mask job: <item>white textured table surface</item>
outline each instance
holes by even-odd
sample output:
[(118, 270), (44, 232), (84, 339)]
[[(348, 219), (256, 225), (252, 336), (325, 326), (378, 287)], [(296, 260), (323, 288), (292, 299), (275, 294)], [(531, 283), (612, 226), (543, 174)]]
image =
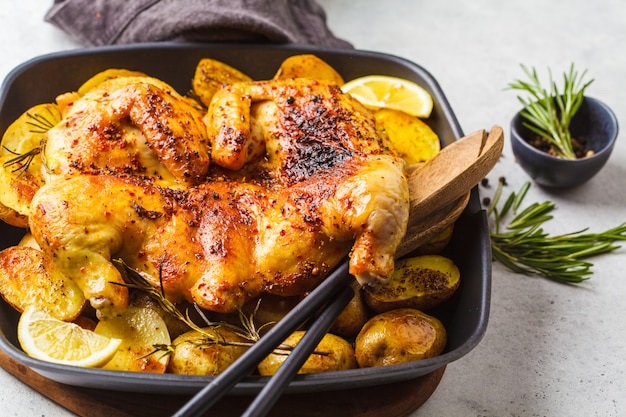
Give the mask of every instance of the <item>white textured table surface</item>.
[[(494, 183), (499, 176), (505, 176), (512, 192), (528, 179), (515, 162), (508, 144), (508, 123), (518, 107), (514, 92), (504, 90), (508, 82), (522, 76), (519, 63), (534, 66), (542, 73), (549, 65), (557, 75), (574, 62), (578, 68), (587, 68), (594, 81), (587, 93), (611, 105), (619, 120), (626, 120), (626, 3), (621, 0), (550, 2), (542, 0), (488, 0), (435, 2), (392, 0), (319, 0), (327, 11), (329, 25), (338, 36), (350, 41), (358, 48), (397, 55), (422, 65), (438, 80), (465, 132), (502, 125), (507, 134), (504, 156), (490, 176)], [(626, 299), (625, 248), (613, 253), (594, 260), (594, 278), (579, 286), (567, 286), (541, 279), (516, 275), (494, 263), (490, 323), (482, 342), (464, 358), (449, 365), (437, 391), (414, 416), (626, 416)], [(565, 233), (587, 227), (597, 233), (626, 221), (626, 143), (620, 137), (610, 161), (600, 174), (585, 186), (563, 193), (550, 193), (533, 185), (527, 201), (553, 200), (557, 206), (556, 218), (548, 224), (550, 232)], [(19, 63), (40, 54), (79, 47), (61, 32), (42, 20), (51, 0), (0, 1), (0, 79)], [(66, 416), (71, 414), (36, 393), (0, 369), (0, 402), (3, 416)], [(483, 197), (493, 190), (481, 190)]]

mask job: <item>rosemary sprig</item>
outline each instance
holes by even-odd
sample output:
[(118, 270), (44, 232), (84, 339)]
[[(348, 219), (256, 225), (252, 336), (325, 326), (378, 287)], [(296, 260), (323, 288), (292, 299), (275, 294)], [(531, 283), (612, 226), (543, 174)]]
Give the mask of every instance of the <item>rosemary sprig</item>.
[(41, 153), (42, 147), (36, 147), (24, 153), (20, 154), (13, 151), (9, 149), (3, 145), (3, 149), (12, 154), (17, 156), (8, 159), (2, 164), (6, 167), (14, 166), (11, 171), (13, 173), (18, 173), (18, 178), (26, 172), (27, 172), (31, 164), (35, 157)]
[(245, 332), (238, 331), (237, 328), (234, 329), (238, 335), (245, 339), (249, 340), (253, 342), (260, 340), (262, 330), (275, 324), (273, 321), (267, 322), (263, 324), (257, 328), (255, 321), (255, 317), (257, 313), (261, 303), (262, 299), (259, 298), (255, 307), (252, 313), (247, 317), (241, 309), (238, 310), (239, 319)]
[[(136, 271), (131, 268), (121, 259), (114, 259), (113, 263), (123, 275), (125, 281), (124, 286), (144, 292), (160, 305), (164, 311), (186, 324), (189, 328), (199, 332), (203, 337), (204, 343), (209, 344), (236, 345), (241, 346), (250, 346), (250, 343), (243, 343), (226, 341), (220, 336), (218, 331), (212, 332), (205, 331), (202, 326), (197, 325), (190, 317), (189, 310), (183, 314), (176, 305), (166, 298), (162, 288), (158, 289), (153, 286), (143, 277)], [(222, 326), (230, 326), (235, 328), (243, 334), (243, 331), (238, 327), (225, 323), (221, 323), (212, 322), (203, 314), (201, 310), (194, 305), (200, 316), (205, 321), (204, 325), (214, 330)], [(249, 336), (251, 339), (255, 336)]]
[[(129, 266), (121, 259), (114, 259), (113, 263), (123, 276), (125, 283), (113, 283), (144, 292), (160, 305), (164, 311), (186, 324), (190, 328), (200, 333), (201, 337), (184, 341), (199, 346), (221, 345), (227, 346), (252, 347), (261, 337), (261, 331), (266, 327), (271, 326), (275, 322), (267, 322), (257, 328), (254, 317), (261, 303), (260, 298), (253, 312), (248, 317), (239, 309), (239, 316), (241, 327), (225, 322), (214, 322), (208, 319), (201, 309), (195, 304), (193, 305), (198, 315), (204, 322), (205, 327), (211, 328), (214, 332), (207, 332), (203, 327), (198, 325), (192, 320), (188, 310), (184, 314), (164, 295), (162, 284), (160, 290), (153, 286), (140, 274)], [(219, 327), (228, 327), (246, 341), (242, 342), (227, 340), (219, 334)], [(147, 356), (160, 352), (166, 355), (174, 352), (175, 346), (171, 345), (155, 345), (153, 350)], [(273, 353), (280, 354), (293, 350), (293, 346), (280, 344)], [(322, 355), (328, 355), (328, 353), (315, 351), (314, 353)], [(162, 271), (159, 269), (159, 279), (162, 280)]]
[[(542, 227), (545, 223), (553, 218), (552, 213), (556, 206), (553, 202), (534, 203), (519, 211), (524, 198), (530, 186), (529, 182), (525, 183), (518, 193), (512, 192), (502, 206), (498, 208), (502, 192), (503, 182), (499, 181), (498, 186), (487, 212), (494, 220), (490, 233), (492, 257), (514, 272), (530, 275), (537, 274), (556, 281), (568, 283), (579, 283), (591, 278), (593, 264), (587, 259), (595, 256), (611, 252), (621, 247), (614, 242), (626, 240), (626, 222), (600, 233), (587, 233), (588, 228), (565, 234), (553, 236), (545, 232)], [(504, 218), (512, 218), (504, 228)]]
[(563, 91), (559, 91), (549, 68), (549, 89), (544, 88), (541, 84), (535, 69), (530, 70), (522, 64), (521, 66), (530, 81), (517, 80), (507, 86), (511, 89), (520, 90), (530, 94), (530, 98), (517, 97), (524, 107), (520, 114), (526, 121), (524, 125), (533, 132), (549, 141), (553, 145), (559, 157), (570, 159), (576, 159), (569, 127), (571, 120), (581, 106), (585, 90), (594, 80), (583, 83), (586, 69), (580, 76), (574, 68), (574, 64), (571, 64), (569, 71), (564, 73)]
[[(28, 111), (24, 114), (25, 120), (23, 123), (27, 126), (29, 135), (43, 135), (60, 122), (62, 117), (61, 113), (56, 105), (39, 106), (39, 110), (33, 111)], [(27, 172), (31, 164), (37, 155), (43, 155), (42, 152), (45, 145), (45, 139), (42, 137), (38, 145), (25, 152), (18, 152), (9, 148), (3, 144), (3, 149), (15, 156), (3, 162), (3, 167), (9, 167), (14, 166), (11, 172), (18, 173), (18, 177)]]
[(56, 125), (61, 119), (61, 113), (55, 105), (54, 109), (58, 111), (53, 113), (50, 107), (45, 108), (47, 113), (46, 115), (36, 112), (27, 112), (26, 114), (29, 119), (26, 123), (29, 127), (29, 131), (32, 133), (37, 133), (41, 134), (45, 133)]

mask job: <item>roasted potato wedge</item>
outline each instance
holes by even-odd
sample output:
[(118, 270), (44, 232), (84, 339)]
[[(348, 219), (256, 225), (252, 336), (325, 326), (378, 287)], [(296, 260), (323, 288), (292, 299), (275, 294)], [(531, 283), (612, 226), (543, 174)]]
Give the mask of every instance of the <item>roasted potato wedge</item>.
[(21, 227), (23, 228), (28, 227), (28, 216), (23, 215), (11, 208), (6, 206), (0, 201), (0, 219), (10, 225), (17, 227)]
[[(7, 128), (2, 138), (2, 146), (0, 149), (0, 156), (8, 155), (13, 157), (30, 153), (37, 155), (39, 151), (32, 151), (40, 147), (47, 131), (61, 121), (61, 114), (56, 104), (52, 103), (46, 103), (33, 106), (23, 113)], [(12, 165), (11, 170), (22, 167), (29, 161), (24, 159), (20, 164)]]
[(114, 78), (125, 77), (144, 77), (148, 75), (142, 72), (125, 69), (112, 68), (100, 72), (90, 78), (80, 86), (77, 92), (80, 96), (84, 95), (95, 87), (110, 79)]
[(30, 203), (35, 193), (45, 182), (43, 165), (41, 154), (46, 132), (61, 120), (61, 114), (56, 104), (46, 103), (34, 106), (25, 112), (8, 127), (2, 139), (2, 145), (0, 149), (0, 219), (17, 227), (27, 227), (30, 210)]
[(70, 279), (62, 274), (39, 250), (25, 246), (16, 246), (7, 248), (0, 252), (0, 293), (7, 303), (21, 313), (30, 306), (34, 306), (60, 320), (67, 321), (73, 321), (81, 314), (86, 302), (85, 298), (79, 287)]
[[(28, 217), (30, 213), (30, 204), (35, 193), (43, 184), (43, 177), (31, 174), (27, 169), (22, 176), (12, 171), (4, 164), (11, 158), (0, 157), (0, 219), (11, 225), (24, 228), (28, 227)], [(39, 164), (33, 161), (37, 165)]]
[(112, 338), (122, 339), (122, 343), (113, 358), (102, 367), (103, 369), (150, 373), (165, 373), (170, 356), (157, 352), (153, 353), (156, 345), (169, 345), (171, 340), (165, 323), (158, 313), (150, 308), (130, 306), (122, 315), (98, 322), (94, 330), (97, 333)]
[(356, 336), (369, 317), (369, 313), (365, 304), (361, 290), (357, 289), (352, 299), (344, 309), (333, 324), (329, 332), (345, 337), (352, 337)]
[(433, 357), (443, 353), (447, 340), (447, 333), (441, 321), (416, 309), (397, 309), (374, 316), (365, 325), (358, 335), (355, 341), (355, 356), (360, 367), (372, 367), (393, 365)]
[[(166, 324), (170, 338), (173, 339), (177, 337), (181, 334), (189, 331), (189, 326), (177, 317), (163, 309), (157, 300), (143, 291), (133, 291), (130, 295), (129, 305), (144, 308), (149, 308), (157, 312)], [(190, 317), (193, 322), (201, 322), (195, 314), (194, 316), (195, 309), (190, 305), (180, 306), (176, 305), (176, 306), (182, 314)]]
[(283, 61), (273, 79), (277, 80), (282, 79), (282, 80), (296, 78), (305, 78), (330, 81), (340, 86), (345, 83), (343, 77), (331, 66), (317, 56), (310, 54), (302, 54), (289, 57)]
[[(352, 345), (346, 340), (334, 334), (326, 333), (314, 351), (305, 362), (297, 373), (301, 374), (305, 374), (334, 371), (357, 368), (357, 363)], [(288, 350), (281, 351), (277, 350), (259, 363), (258, 368), (259, 374), (265, 376), (274, 375), (288, 356)], [(295, 331), (284, 341), (284, 345), (295, 347), (306, 333), (305, 331)]]
[(370, 287), (364, 288), (364, 298), (368, 306), (377, 312), (382, 312), (405, 307), (427, 310), (435, 307), (452, 296), (460, 284), (460, 271), (452, 260), (440, 255), (423, 255), (399, 260), (396, 264), (395, 269), (387, 282), (375, 288)]
[(244, 342), (245, 340), (227, 327), (205, 328), (201, 331), (193, 330), (185, 333), (176, 338), (173, 343), (174, 351), (171, 355), (168, 372), (177, 374), (200, 375), (217, 375), (222, 372), (243, 354), (246, 350), (245, 346), (228, 345), (221, 342)]
[(18, 242), (18, 246), (23, 246), (30, 247), (36, 249), (41, 249), (38, 243), (30, 232), (27, 232), (21, 239), (19, 243)]
[(193, 92), (204, 105), (208, 107), (215, 93), (222, 85), (231, 84), (238, 82), (251, 82), (252, 78), (240, 71), (222, 62), (208, 58), (204, 58), (197, 64), (192, 83)]
[(90, 78), (80, 86), (77, 91), (71, 91), (60, 94), (55, 99), (55, 101), (63, 115), (65, 116), (75, 101), (79, 99), (101, 84), (112, 79), (127, 77), (147, 77), (147, 75), (142, 72), (123, 69), (112, 68), (100, 72)]
[(390, 150), (406, 161), (407, 165), (411, 165), (427, 161), (437, 154), (441, 149), (440, 139), (436, 133), (422, 120), (401, 111), (383, 108), (374, 113), (377, 129), (385, 141)]

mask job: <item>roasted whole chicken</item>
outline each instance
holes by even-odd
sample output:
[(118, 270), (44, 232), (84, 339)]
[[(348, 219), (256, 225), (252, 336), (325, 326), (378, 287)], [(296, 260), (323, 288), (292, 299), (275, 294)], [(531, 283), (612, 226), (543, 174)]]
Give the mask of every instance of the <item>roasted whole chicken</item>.
[(231, 312), (259, 294), (300, 295), (312, 289), (345, 257), (350, 256), (350, 272), (364, 286), (386, 278), (393, 270), (396, 249), (405, 235), (408, 220), (409, 196), (404, 160), (388, 154), (370, 113), (332, 82), (301, 78), (279, 80), (238, 82), (220, 87), (206, 108), (177, 93), (164, 82), (145, 76), (111, 78), (84, 95), (65, 96), (62, 100), (62, 121), (48, 131), (43, 155), (47, 167), (44, 183), (31, 199), (28, 226), (44, 255), (54, 260), (55, 266), (78, 284), (102, 320), (123, 312), (128, 304), (128, 288), (112, 260), (121, 259), (174, 301), (186, 300), (214, 312)]

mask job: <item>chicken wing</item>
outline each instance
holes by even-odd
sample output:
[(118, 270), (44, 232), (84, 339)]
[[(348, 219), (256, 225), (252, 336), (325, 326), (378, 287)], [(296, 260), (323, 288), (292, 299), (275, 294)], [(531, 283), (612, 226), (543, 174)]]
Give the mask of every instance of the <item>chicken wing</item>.
[(178, 182), (193, 184), (203, 181), (209, 165), (209, 146), (205, 127), (202, 122), (203, 112), (190, 101), (176, 93), (172, 87), (157, 79), (145, 76), (130, 76), (110, 79), (97, 86), (78, 99), (63, 106), (68, 109), (62, 121), (46, 133), (45, 158), (49, 172), (54, 176), (61, 176), (81, 174), (129, 174), (148, 177), (159, 180), (166, 180), (168, 185)]

